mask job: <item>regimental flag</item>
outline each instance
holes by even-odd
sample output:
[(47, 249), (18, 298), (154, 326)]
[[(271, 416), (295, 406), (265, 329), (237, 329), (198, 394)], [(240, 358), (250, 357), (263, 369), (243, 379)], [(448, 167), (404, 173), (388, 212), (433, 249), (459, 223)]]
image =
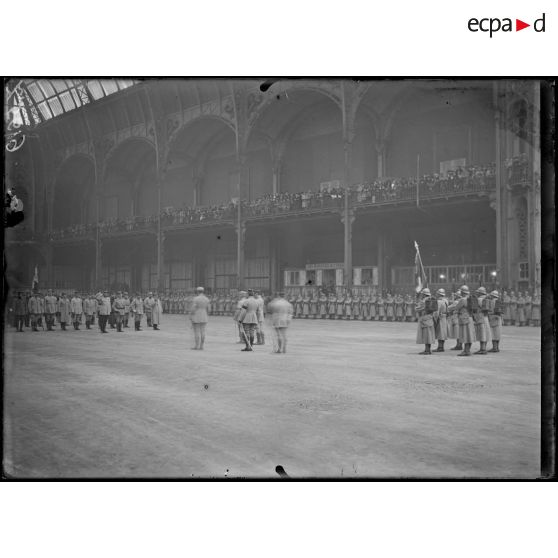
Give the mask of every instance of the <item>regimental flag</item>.
[(35, 293), (37, 292), (39, 287), (38, 270), (37, 266), (35, 266), (34, 274), (32, 284), (31, 290)]
[(416, 293), (420, 293), (425, 286), (426, 288), (427, 281), (424, 272), (421, 259), (418, 245), (415, 240), (414, 245), (416, 250), (415, 259), (415, 269), (416, 289)]

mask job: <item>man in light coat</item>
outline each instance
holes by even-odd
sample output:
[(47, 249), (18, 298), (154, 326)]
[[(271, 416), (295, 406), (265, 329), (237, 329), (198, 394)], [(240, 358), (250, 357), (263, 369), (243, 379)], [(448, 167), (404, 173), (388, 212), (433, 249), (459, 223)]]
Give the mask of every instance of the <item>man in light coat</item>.
[(247, 298), (243, 301), (241, 312), (239, 316), (239, 322), (242, 324), (244, 332), (244, 339), (246, 346), (242, 351), (252, 351), (253, 349), (255, 329), (258, 323), (257, 310), (258, 312), (258, 303), (254, 296), (253, 290), (249, 289), (247, 293)]
[(271, 317), (271, 323), (276, 333), (277, 342), (277, 346), (274, 351), (276, 353), (286, 353), (287, 341), (287, 329), (291, 322), (293, 315), (293, 307), (284, 297), (284, 293), (280, 292), (278, 297), (271, 301), (268, 306)]
[(60, 317), (61, 330), (66, 331), (66, 325), (70, 322), (71, 318), (71, 304), (69, 299), (65, 293), (62, 293), (60, 298), (58, 302), (58, 310)]
[(476, 341), (475, 329), (469, 302), (470, 292), (468, 286), (464, 285), (459, 290), (459, 297), (448, 307), (448, 311), (456, 310), (458, 315), (459, 331), (459, 342), (464, 345), (463, 351), (457, 355), (459, 356), (472, 356), (470, 351), (472, 343)]
[(257, 312), (258, 322), (256, 330), (257, 345), (265, 345), (265, 337), (263, 329), (264, 316), (265, 310), (265, 305), (263, 297), (261, 295), (258, 291), (255, 295), (255, 298), (258, 304), (258, 308)]
[(241, 344), (245, 342), (242, 323), (239, 320), (239, 316), (241, 312), (243, 304), (246, 299), (247, 295), (247, 291), (239, 291), (239, 298), (234, 311), (233, 318), (238, 325), (239, 343)]
[(146, 316), (147, 322), (147, 327), (152, 327), (152, 314), (153, 308), (155, 304), (155, 300), (152, 292), (149, 292), (147, 297), (145, 299), (143, 304), (144, 308), (144, 312)]
[(45, 320), (47, 327), (47, 331), (52, 331), (54, 325), (55, 317), (57, 310), (57, 298), (53, 294), (53, 290), (48, 290), (48, 294), (44, 299), (44, 308)]
[(83, 303), (79, 293), (75, 293), (70, 302), (70, 306), (73, 326), (75, 330), (79, 330), (79, 326), (81, 323), (83, 311)]
[(161, 301), (157, 292), (154, 296), (154, 303), (151, 308), (151, 318), (152, 326), (154, 330), (159, 330), (159, 326), (161, 322), (161, 317), (163, 312), (162, 305)]
[(111, 311), (111, 300), (108, 291), (105, 291), (101, 296), (97, 298), (99, 318), (99, 326), (101, 333), (107, 333), (106, 328), (107, 322), (109, 318)]
[(139, 293), (136, 293), (130, 305), (130, 309), (133, 314), (134, 319), (135, 331), (141, 331), (140, 324), (141, 326), (141, 321), (144, 311), (143, 305), (143, 301)]
[(121, 291), (119, 291), (112, 304), (112, 309), (115, 315), (117, 332), (123, 332), (123, 323), (125, 314), (126, 306), (126, 302)]
[(195, 346), (191, 348), (194, 350), (203, 350), (204, 348), (206, 326), (208, 321), (208, 315), (209, 299), (205, 296), (203, 287), (196, 287), (196, 295), (193, 299), (190, 314), (190, 318), (194, 332)]
[(38, 331), (37, 325), (39, 320), (40, 312), (40, 300), (38, 295), (32, 294), (28, 301), (28, 310), (30, 317), (30, 322), (32, 331)]
[(437, 307), (437, 311), (434, 316), (435, 320), (435, 330), (436, 338), (438, 342), (438, 346), (435, 350), (435, 352), (445, 352), (444, 344), (448, 337), (448, 324), (447, 319), (448, 309), (448, 302), (445, 291), (442, 287), (436, 291)]
[(90, 296), (84, 298), (83, 307), (85, 318), (86, 329), (91, 329), (91, 325), (93, 322), (93, 317), (97, 309), (97, 305), (95, 297), (92, 295), (88, 295)]

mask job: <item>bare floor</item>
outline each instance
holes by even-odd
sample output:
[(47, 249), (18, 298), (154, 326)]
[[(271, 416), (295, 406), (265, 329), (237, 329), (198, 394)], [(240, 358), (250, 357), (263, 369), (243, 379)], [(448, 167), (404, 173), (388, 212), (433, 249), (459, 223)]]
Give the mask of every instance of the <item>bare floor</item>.
[(152, 330), (99, 333), (95, 325), (94, 330), (16, 333), (12, 327), (5, 334), (4, 403), (4, 473), (17, 478), (81, 477), (278, 478), (274, 468), (281, 464), (290, 477), (419, 477), (536, 478), (539, 474), (540, 418), (540, 329), (506, 327), (500, 353), (458, 359), (456, 350), (419, 357), (420, 346), (414, 344), (416, 324), (295, 320), (290, 329), (287, 355), (272, 354), (272, 332), (267, 325), (266, 345), (255, 347), (254, 353), (241, 353), (232, 318), (213, 317), (209, 324), (205, 351), (191, 351), (192, 335), (185, 316), (164, 316), (161, 332)]

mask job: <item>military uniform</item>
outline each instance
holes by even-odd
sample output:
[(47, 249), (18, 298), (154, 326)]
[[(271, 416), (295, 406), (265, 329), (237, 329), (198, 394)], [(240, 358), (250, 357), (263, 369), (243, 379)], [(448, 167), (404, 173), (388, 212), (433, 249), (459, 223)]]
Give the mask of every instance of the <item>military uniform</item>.
[(134, 319), (135, 331), (141, 331), (141, 320), (144, 313), (143, 301), (138, 292), (135, 296), (131, 302), (130, 309), (133, 314)]
[(258, 301), (253, 297), (253, 293), (250, 289), (248, 292), (248, 297), (244, 299), (239, 317), (239, 321), (242, 325), (244, 330), (244, 339), (246, 346), (242, 351), (253, 351), (255, 329), (257, 325), (258, 321), (257, 313), (258, 309)]
[(112, 304), (112, 309), (114, 313), (116, 322), (116, 326), (117, 332), (123, 332), (123, 323), (126, 310), (126, 302), (121, 292), (119, 292), (115, 298)]
[(352, 305), (353, 303), (352, 298), (350, 293), (348, 293), (344, 301), (344, 318), (350, 320), (352, 316)]
[(385, 303), (386, 305), (386, 315), (387, 321), (393, 321), (394, 319), (395, 314), (394, 309), (394, 300), (391, 294), (392, 293), (388, 293)]
[(502, 310), (499, 298), (499, 293), (495, 290), (490, 293), (489, 298), (489, 308), (488, 317), (491, 330), (492, 344), (492, 348), (487, 352), (500, 352), (499, 345), (501, 339), (502, 319)]
[(97, 310), (97, 306), (96, 299), (91, 295), (85, 298), (83, 302), (83, 307), (85, 318), (86, 329), (91, 329), (92, 318)]
[(511, 321), (511, 308), (510, 310), (511, 299), (507, 292), (505, 291), (504, 290), (502, 299), (503, 307), (503, 325), (510, 325)]
[(385, 302), (381, 294), (377, 297), (376, 303), (377, 311), (377, 315), (379, 319), (379, 321), (383, 321), (386, 316)]
[(310, 301), (310, 315), (312, 319), (316, 319), (318, 315), (318, 297), (317, 293), (313, 290), (312, 295)]
[(147, 296), (144, 301), (144, 312), (146, 316), (147, 324), (148, 327), (152, 327), (152, 314), (155, 303), (152, 292), (149, 292)]
[(361, 299), (360, 308), (360, 319), (362, 320), (366, 320), (369, 318), (370, 312), (370, 300), (369, 296), (365, 294)]
[(335, 318), (336, 308), (336, 298), (334, 294), (333, 293), (329, 295), (328, 300), (328, 315), (329, 319), (333, 319)]
[(486, 345), (491, 341), (491, 335), (488, 317), (488, 313), (489, 309), (486, 291), (485, 287), (479, 287), (476, 291), (478, 305), (477, 309), (473, 312), (473, 319), (475, 326), (475, 335), (480, 344), (480, 349), (474, 354), (487, 355)]
[(319, 318), (323, 319), (327, 317), (328, 311), (327, 312), (328, 301), (327, 297), (324, 292), (321, 292), (318, 302), (318, 309), (319, 307), (318, 314)]
[(471, 356), (470, 350), (472, 343), (476, 341), (473, 319), (469, 311), (470, 306), (468, 302), (470, 294), (469, 288), (465, 285), (460, 288), (460, 297), (448, 307), (448, 310), (456, 310), (458, 314), (459, 332), (459, 337), (460, 345), (464, 343), (464, 350), (457, 356)]
[(97, 297), (99, 320), (99, 326), (101, 333), (107, 333), (106, 329), (106, 325), (108, 321), (112, 309), (112, 305), (110, 296), (108, 296), (108, 292), (106, 292), (102, 295)]
[(448, 337), (448, 324), (447, 320), (448, 306), (448, 302), (445, 296), (445, 289), (438, 289), (436, 293), (437, 303), (437, 309), (435, 315), (435, 333), (438, 343), (438, 347), (434, 350), (437, 352), (444, 352), (444, 344)]
[(265, 336), (263, 328), (264, 319), (265, 311), (265, 303), (263, 298), (260, 293), (257, 293), (255, 297), (258, 305), (257, 315), (258, 321), (256, 329), (256, 333), (257, 345), (265, 345)]
[(414, 302), (411, 296), (412, 295), (407, 294), (405, 297), (405, 320), (411, 322), (409, 321), (413, 321), (414, 315)]
[(40, 314), (40, 306), (39, 297), (33, 294), (28, 301), (28, 310), (30, 317), (30, 324), (33, 331), (38, 331), (37, 327)]
[(510, 297), (510, 313), (511, 325), (517, 325), (518, 322), (517, 317), (517, 298), (514, 292), (512, 290)]
[(404, 317), (404, 301), (403, 297), (399, 294), (397, 294), (394, 299), (395, 307), (395, 315), (396, 321), (403, 321)]
[(301, 303), (302, 307), (302, 311), (301, 312), (303, 318), (307, 320), (310, 314), (310, 299), (307, 293), (305, 293)]
[(239, 300), (237, 301), (235, 310), (233, 316), (233, 320), (237, 323), (239, 339), (238, 343), (245, 343), (244, 329), (240, 320), (240, 316), (245, 299), (247, 294), (246, 291), (239, 291)]
[(535, 293), (532, 300), (531, 320), (532, 326), (540, 326), (541, 318), (541, 305), (539, 293)]
[(436, 338), (435, 334), (434, 321), (433, 315), (437, 307), (437, 303), (435, 299), (431, 297), (430, 289), (426, 288), (423, 288), (420, 294), (420, 299), (417, 305), (417, 312), (419, 316), (417, 327), (417, 332), (416, 343), (425, 345), (424, 351), (418, 354), (425, 355), (431, 355), (431, 346), (434, 342)]
[(204, 348), (206, 326), (208, 321), (208, 315), (209, 299), (204, 294), (204, 290), (201, 286), (196, 289), (197, 296), (193, 298), (190, 314), (190, 318), (194, 332), (194, 336), (195, 346), (191, 349), (198, 350), (203, 350)]
[(527, 290), (524, 297), (525, 299), (525, 319), (526, 323), (525, 325), (529, 326), (531, 322), (532, 306), (532, 298), (529, 292)]
[(79, 330), (79, 325), (81, 324), (83, 311), (83, 302), (81, 298), (76, 294), (71, 300), (70, 302), (72, 318), (73, 326), (75, 330)]
[(524, 296), (520, 293), (518, 294), (517, 303), (517, 318), (518, 324), (521, 328), (522, 327), (526, 325), (525, 302)]
[(369, 320), (372, 321), (376, 321), (378, 315), (377, 302), (378, 296), (374, 293), (373, 293), (370, 298), (369, 307)]
[(44, 310), (45, 320), (47, 327), (47, 331), (52, 331), (54, 325), (55, 317), (57, 310), (57, 298), (51, 293), (53, 292), (49, 290), (47, 295), (44, 299)]
[(15, 323), (18, 332), (23, 332), (23, 329), (25, 321), (25, 317), (27, 310), (27, 306), (26, 301), (21, 292), (17, 294), (19, 295), (14, 299), (13, 307), (14, 305)]
[(360, 297), (357, 295), (353, 298), (352, 313), (352, 319), (357, 320), (360, 318), (361, 306), (361, 301)]
[(58, 306), (59, 318), (62, 330), (66, 332), (66, 326), (71, 320), (71, 305), (70, 301), (64, 293), (63, 293), (58, 301)]
[(274, 352), (277, 353), (286, 353), (287, 341), (287, 337), (286, 333), (291, 321), (293, 313), (293, 307), (284, 297), (283, 293), (280, 293), (278, 298), (271, 301), (269, 305), (269, 311), (271, 314), (271, 323), (276, 333), (277, 345)]

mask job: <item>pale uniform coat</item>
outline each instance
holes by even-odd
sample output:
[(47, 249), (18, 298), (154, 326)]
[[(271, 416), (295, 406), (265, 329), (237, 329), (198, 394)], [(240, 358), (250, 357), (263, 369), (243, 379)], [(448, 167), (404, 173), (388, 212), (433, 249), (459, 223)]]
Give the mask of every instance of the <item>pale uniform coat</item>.
[(60, 312), (60, 323), (69, 323), (71, 320), (71, 305), (70, 300), (66, 297), (61, 297), (58, 303), (58, 312)]
[(490, 299), (489, 304), (489, 308), (490, 308), (488, 316), (491, 331), (492, 339), (495, 341), (500, 341), (501, 337), (502, 323), (502, 316), (498, 314), (494, 313), (495, 308), (496, 304), (496, 299)]
[(55, 296), (50, 296), (46, 295), (44, 299), (44, 313), (49, 314), (54, 314), (58, 311), (57, 308), (57, 300)]
[(161, 321), (161, 317), (163, 312), (162, 308), (161, 301), (157, 299), (156, 298), (154, 304), (152, 307), (152, 324), (155, 325), (160, 325)]
[(290, 324), (293, 314), (293, 307), (286, 299), (278, 298), (270, 302), (269, 307), (271, 315), (271, 325), (275, 328), (287, 328)]
[(447, 310), (456, 310), (458, 316), (459, 332), (458, 339), (463, 343), (473, 343), (476, 341), (475, 332), (475, 328), (473, 322), (473, 318), (471, 317), (467, 308), (467, 303), (468, 297), (461, 297), (449, 306)]
[(426, 313), (425, 306), (426, 298), (418, 302), (416, 308), (418, 316), (416, 344), (432, 345), (436, 339), (434, 324), (434, 319), (432, 313)]
[(438, 307), (437, 312), (437, 319), (435, 323), (435, 332), (437, 340), (448, 340), (448, 325), (447, 314), (448, 302), (446, 298), (441, 298), (437, 299), (437, 303)]
[(73, 297), (70, 302), (71, 310), (71, 312), (74, 317), (74, 321), (81, 321), (81, 316), (83, 313), (83, 302), (81, 298), (79, 297)]
[(473, 320), (475, 328), (475, 332), (476, 340), (480, 342), (490, 342), (491, 338), (490, 333), (490, 328), (487, 317), (481, 308), (484, 303), (486, 296), (478, 296), (479, 310), (473, 313)]
[(192, 323), (197, 323), (204, 324), (208, 322), (208, 317), (209, 299), (203, 294), (199, 294), (192, 300), (191, 319)]
[(111, 302), (110, 297), (103, 297), (105, 296), (101, 297), (97, 300), (98, 305), (98, 309), (99, 315), (107, 316), (110, 315), (111, 307)]
[(254, 297), (249, 297), (243, 302), (242, 308), (246, 310), (245, 314), (241, 321), (244, 324), (258, 324), (258, 318), (257, 314), (258, 310), (258, 302)]

